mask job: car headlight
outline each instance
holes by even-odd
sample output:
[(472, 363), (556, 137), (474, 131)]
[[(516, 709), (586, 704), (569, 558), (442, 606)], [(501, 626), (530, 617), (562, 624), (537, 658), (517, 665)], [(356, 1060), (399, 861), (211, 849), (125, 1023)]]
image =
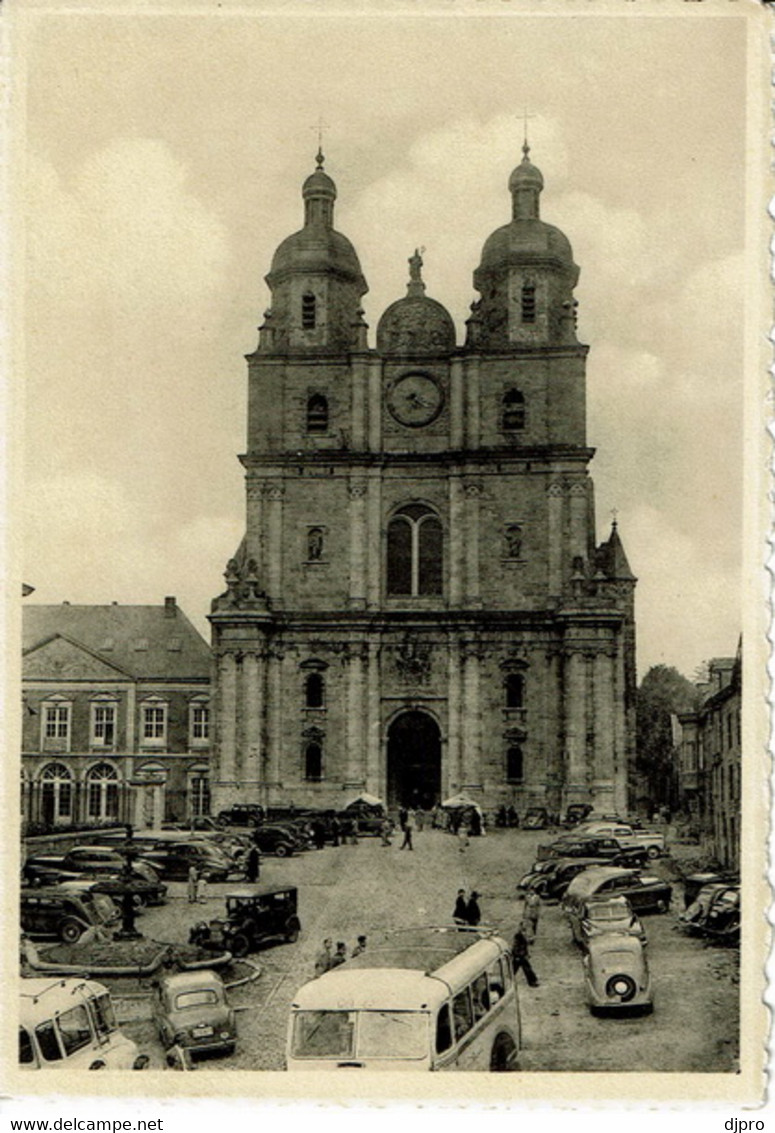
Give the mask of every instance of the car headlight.
[(133, 1070), (139, 1070), (146, 1069), (148, 1066), (150, 1061), (149, 1056), (145, 1054), (142, 1054), (137, 1056), (133, 1063)]
[(223, 1039), (228, 1039), (231, 1037), (231, 1033), (229, 1030), (225, 1030), (221, 1032), (220, 1037)]
[(606, 995), (612, 998), (617, 998), (622, 1002), (626, 1002), (633, 998), (636, 992), (637, 988), (635, 981), (629, 975), (623, 974), (619, 974), (609, 978), (606, 984)]

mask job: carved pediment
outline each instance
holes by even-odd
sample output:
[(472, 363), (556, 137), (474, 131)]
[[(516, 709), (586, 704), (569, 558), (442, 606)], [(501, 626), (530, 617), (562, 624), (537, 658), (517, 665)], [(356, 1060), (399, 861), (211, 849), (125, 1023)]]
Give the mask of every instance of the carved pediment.
[(27, 650), (23, 658), (23, 680), (65, 679), (114, 680), (131, 676), (124, 670), (104, 659), (77, 642), (59, 634)]

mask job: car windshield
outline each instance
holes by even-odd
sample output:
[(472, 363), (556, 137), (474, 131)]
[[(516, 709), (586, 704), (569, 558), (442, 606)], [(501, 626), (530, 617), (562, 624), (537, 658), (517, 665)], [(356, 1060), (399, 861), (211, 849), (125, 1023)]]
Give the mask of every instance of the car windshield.
[(206, 989), (196, 989), (180, 993), (175, 998), (175, 1010), (183, 1010), (200, 1006), (218, 1004), (218, 997), (216, 991), (213, 989), (204, 988)]
[(624, 902), (618, 903), (613, 903), (597, 906), (592, 906), (588, 911), (588, 915), (591, 919), (599, 921), (611, 921), (618, 920), (631, 915), (629, 910)]

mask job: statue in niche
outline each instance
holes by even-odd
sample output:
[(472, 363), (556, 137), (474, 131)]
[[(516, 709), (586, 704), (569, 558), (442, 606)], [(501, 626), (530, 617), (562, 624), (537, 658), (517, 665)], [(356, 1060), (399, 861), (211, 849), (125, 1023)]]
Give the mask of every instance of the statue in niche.
[(324, 532), (322, 527), (313, 527), (308, 530), (307, 543), (307, 557), (309, 562), (317, 562), (322, 561), (324, 545)]
[(522, 530), (520, 526), (516, 525), (512, 525), (507, 528), (505, 533), (506, 551), (507, 557), (511, 559), (517, 559), (521, 558), (522, 548)]
[(431, 647), (415, 639), (407, 633), (402, 643), (397, 649), (395, 662), (399, 678), (403, 683), (419, 685), (426, 685), (430, 682), (431, 670)]

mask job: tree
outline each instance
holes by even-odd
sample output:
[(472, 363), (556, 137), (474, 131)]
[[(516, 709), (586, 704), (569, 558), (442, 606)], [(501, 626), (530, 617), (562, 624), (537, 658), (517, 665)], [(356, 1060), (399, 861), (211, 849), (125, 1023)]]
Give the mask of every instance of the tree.
[(680, 713), (693, 711), (698, 706), (699, 690), (672, 666), (658, 665), (649, 669), (638, 688), (636, 698), (636, 768), (639, 780), (638, 791), (639, 801), (651, 808), (663, 805), (673, 809), (676, 801), (676, 775), (673, 724), (672, 718)]

